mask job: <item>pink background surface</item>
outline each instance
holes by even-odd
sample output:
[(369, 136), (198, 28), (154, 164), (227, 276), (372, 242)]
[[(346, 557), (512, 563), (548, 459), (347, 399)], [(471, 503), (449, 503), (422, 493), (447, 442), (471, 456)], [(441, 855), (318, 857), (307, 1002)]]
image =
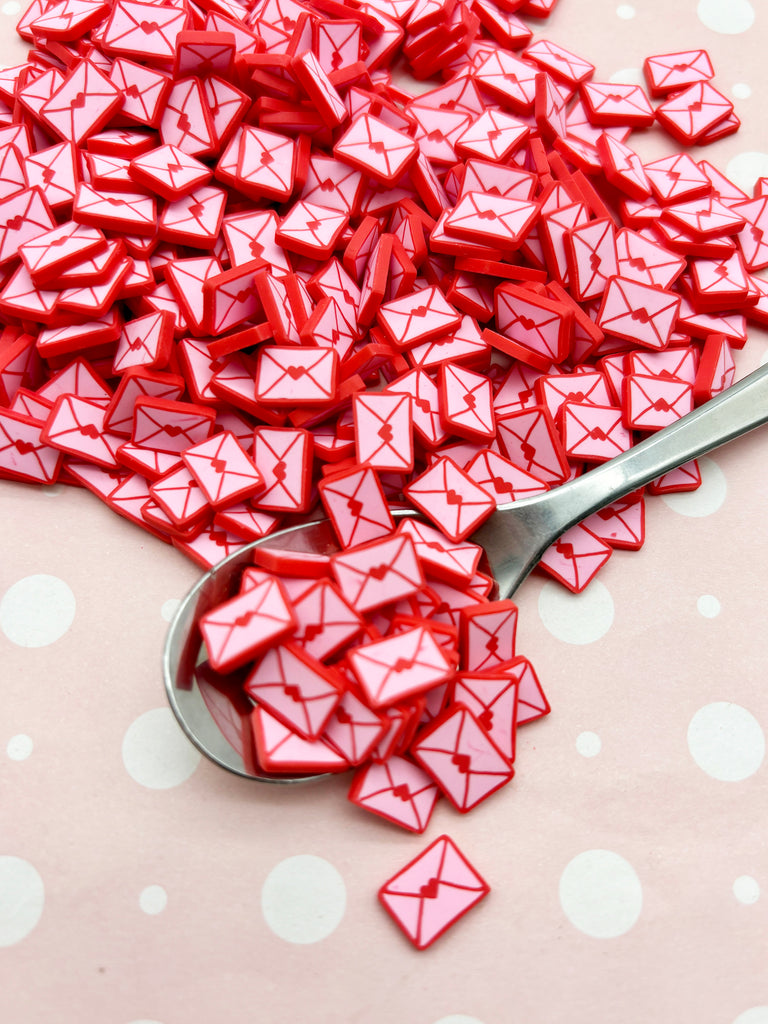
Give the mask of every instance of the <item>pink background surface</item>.
[[(520, 729), (515, 781), (464, 818), (441, 801), (424, 836), (410, 835), (346, 802), (346, 777), (291, 790), (241, 781), (193, 755), (166, 708), (159, 666), (170, 601), (180, 598), (200, 574), (184, 557), (115, 516), (89, 494), (61, 486), (48, 490), (0, 482), (0, 807), (0, 980), (4, 1020), (30, 1024), (199, 1024), (215, 1020), (300, 1024), (540, 1024), (645, 1023), (764, 1024), (767, 1020), (768, 862), (765, 837), (768, 631), (763, 596), (768, 573), (766, 435), (763, 429), (704, 460), (703, 490), (671, 501), (649, 500), (646, 547), (639, 553), (616, 552), (589, 591), (577, 598), (534, 576), (520, 590), (519, 650), (533, 660), (554, 710), (549, 718)], [(738, 134), (698, 153), (751, 185), (759, 168), (768, 175), (766, 22), (757, 2), (752, 27), (730, 34), (705, 27), (693, 1), (638, 0), (629, 19), (607, 0), (564, 0), (541, 32), (596, 63), (598, 80), (641, 65), (645, 55), (703, 45), (713, 58), (716, 86), (727, 95), (741, 82), (734, 101), (744, 126)], [(416, 953), (376, 902), (377, 888), (441, 833), (448, 833), (492, 888), (489, 896), (426, 952)], [(75, 618), (60, 638), (44, 646), (26, 646), (21, 581), (39, 574), (56, 577), (72, 595)], [(754, 329), (736, 364), (741, 377), (768, 355), (767, 333)], [(23, 45), (10, 37), (18, 5), (5, 3), (0, 58), (9, 65), (23, 58)], [(708, 0), (699, 9), (730, 12), (720, 26), (745, 27), (750, 4)], [(673, 150), (661, 138), (632, 136), (644, 157)], [(42, 614), (49, 625), (62, 617), (53, 603)]]

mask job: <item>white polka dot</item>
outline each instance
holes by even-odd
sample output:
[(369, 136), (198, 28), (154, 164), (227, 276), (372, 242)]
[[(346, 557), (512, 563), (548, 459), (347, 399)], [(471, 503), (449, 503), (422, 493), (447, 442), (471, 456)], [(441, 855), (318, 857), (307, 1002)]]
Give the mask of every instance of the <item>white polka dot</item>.
[(733, 891), (734, 895), (739, 902), (746, 905), (754, 904), (760, 898), (760, 887), (757, 881), (753, 877), (745, 875), (737, 878), (733, 884)]
[(667, 506), (680, 515), (697, 518), (711, 515), (721, 507), (727, 495), (727, 483), (724, 475), (715, 462), (708, 458), (703, 457), (698, 460), (702, 481), (698, 489), (693, 491), (677, 492), (662, 495), (663, 500)]
[(606, 587), (599, 580), (594, 580), (579, 594), (573, 594), (555, 582), (547, 581), (540, 592), (538, 603), (539, 615), (546, 629), (556, 638), (566, 643), (583, 645), (595, 642), (604, 636), (613, 623), (614, 607), (612, 598)]
[(169, 622), (173, 619), (180, 604), (180, 599), (169, 599), (164, 602), (161, 608), (161, 616), (165, 621)]
[(595, 733), (590, 731), (586, 731), (579, 734), (576, 740), (576, 746), (578, 753), (587, 758), (591, 758), (597, 756), (601, 750), (601, 738)]
[(559, 884), (559, 895), (561, 906), (567, 918), (577, 929), (595, 938), (613, 938), (625, 934), (636, 922), (642, 909), (642, 886), (632, 866), (620, 855), (608, 850), (592, 849), (581, 853), (571, 860), (563, 872)]
[(737, 186), (750, 195), (758, 178), (768, 176), (768, 153), (753, 151), (746, 151), (732, 158), (726, 166), (726, 174)]
[(698, 0), (697, 15), (704, 26), (715, 32), (722, 34), (738, 34), (747, 31), (754, 22), (754, 10), (749, 0)]
[(67, 584), (57, 577), (45, 574), (37, 574), (20, 579), (7, 590), (0, 600), (0, 627), (10, 641), (22, 647), (35, 648), (49, 645), (60, 639), (71, 626), (75, 616), (76, 606), (75, 596)]
[(19, 734), (14, 736), (8, 741), (7, 748), (7, 754), (10, 759), (17, 761), (22, 761), (29, 757), (33, 749), (33, 742), (31, 738), (24, 734)]
[(483, 1024), (483, 1022), (476, 1017), (463, 1014), (450, 1014), (452, 1015), (445, 1016), (434, 1022), (434, 1024)]
[(632, 20), (636, 15), (635, 8), (629, 5), (622, 4), (616, 8), (616, 13), (619, 18), (625, 20)]
[(269, 928), (278, 936), (288, 942), (299, 944), (313, 943), (325, 938), (335, 930), (344, 916), (346, 905), (346, 891), (343, 879), (334, 866), (322, 858), (312, 855), (298, 855), (287, 858), (275, 866), (265, 880), (261, 895), (262, 913)]
[(736, 83), (731, 87), (731, 92), (734, 97), (738, 99), (747, 99), (751, 96), (752, 91), (749, 85), (745, 83)]
[(713, 702), (699, 709), (691, 720), (687, 733), (687, 740), (690, 753), (697, 765), (708, 775), (722, 781), (740, 781), (752, 776), (759, 768), (765, 755), (765, 738), (760, 725), (754, 716), (742, 706), (728, 702)]
[(178, 785), (190, 778), (200, 761), (201, 755), (182, 732), (169, 708), (157, 708), (144, 713), (131, 724), (125, 734), (122, 747), (123, 762), (130, 776), (139, 784), (152, 789), (167, 789)]
[(155, 915), (160, 913), (166, 908), (167, 902), (167, 894), (164, 888), (158, 885), (151, 885), (143, 889), (139, 897), (139, 904), (142, 911), (149, 915)]
[(3, 5), (1, 9), (3, 14), (10, 17), (18, 15), (21, 10), (21, 4), (15, 0), (8, 0)]
[(645, 89), (646, 82), (641, 68), (633, 67), (627, 67), (619, 70), (612, 74), (608, 80), (612, 83), (639, 85)]
[(733, 1022), (733, 1024), (768, 1024), (768, 1005), (757, 1006), (747, 1010), (740, 1014)]
[(721, 606), (719, 600), (715, 597), (711, 595), (701, 595), (697, 601), (697, 609), (701, 615), (707, 618), (714, 618), (721, 612)]
[(0, 947), (7, 947), (24, 939), (37, 925), (42, 914), (44, 903), (44, 887), (42, 879), (34, 867), (24, 859), (13, 856), (0, 856)]

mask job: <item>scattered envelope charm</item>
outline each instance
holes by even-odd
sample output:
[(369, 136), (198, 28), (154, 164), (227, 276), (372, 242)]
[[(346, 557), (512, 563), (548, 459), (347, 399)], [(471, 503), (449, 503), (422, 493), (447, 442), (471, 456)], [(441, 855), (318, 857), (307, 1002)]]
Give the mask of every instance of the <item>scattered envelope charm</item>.
[(373, 762), (360, 768), (355, 775), (347, 797), (351, 802), (415, 833), (423, 833), (427, 826), (436, 802), (440, 794), (437, 786), (421, 768), (405, 758), (395, 755), (380, 763)]

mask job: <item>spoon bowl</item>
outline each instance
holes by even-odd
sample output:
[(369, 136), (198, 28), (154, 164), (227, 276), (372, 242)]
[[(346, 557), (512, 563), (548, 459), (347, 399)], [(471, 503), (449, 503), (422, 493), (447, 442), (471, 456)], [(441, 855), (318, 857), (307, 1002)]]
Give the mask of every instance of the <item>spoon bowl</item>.
[[(490, 574), (495, 578), (500, 598), (511, 597), (548, 548), (568, 529), (598, 510), (645, 485), (660, 476), (768, 422), (768, 365), (759, 369), (692, 412), (609, 461), (558, 488), (499, 507), (470, 539), (484, 548)], [(201, 615), (237, 593), (242, 570), (251, 563), (254, 548), (273, 547), (298, 553), (331, 554), (340, 550), (329, 519), (317, 519), (267, 536), (236, 551), (205, 574), (183, 600), (169, 628), (163, 655), (163, 675), (169, 703), (183, 731), (200, 752), (219, 766), (243, 777), (279, 784), (301, 783), (328, 777), (324, 775), (272, 775), (250, 767), (225, 737), (204, 700), (199, 684), (208, 670), (207, 654), (198, 625)], [(245, 717), (250, 704), (242, 688), (242, 673), (216, 682)], [(415, 515), (406, 509), (393, 512), (396, 517)]]

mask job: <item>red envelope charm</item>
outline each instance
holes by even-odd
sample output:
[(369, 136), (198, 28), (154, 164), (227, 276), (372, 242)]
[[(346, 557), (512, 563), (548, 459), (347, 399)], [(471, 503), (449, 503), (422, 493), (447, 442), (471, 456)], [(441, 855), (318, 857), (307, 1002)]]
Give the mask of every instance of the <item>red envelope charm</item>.
[(371, 709), (359, 699), (351, 687), (343, 693), (341, 699), (334, 709), (321, 738), (352, 766), (359, 765), (369, 758), (388, 728), (382, 716)]
[(487, 93), (505, 107), (519, 114), (531, 114), (534, 106), (536, 68), (503, 49), (495, 49), (484, 59), (475, 72), (475, 78), (482, 91)]
[(456, 150), (459, 155), (465, 158), (477, 157), (504, 164), (516, 149), (520, 146), (530, 133), (530, 129), (525, 123), (510, 115), (500, 111), (486, 110), (456, 139)]
[(222, 190), (211, 186), (203, 185), (181, 198), (165, 205), (159, 221), (158, 232), (160, 237), (167, 241), (183, 244), (202, 249), (211, 249), (215, 244), (222, 222), (226, 200), (226, 193)]
[(518, 615), (518, 606), (509, 600), (493, 601), (461, 609), (460, 616), (460, 626), (461, 646), (463, 654), (463, 670), (471, 672), (483, 672), (496, 670), (500, 664), (515, 658), (515, 643)]
[(291, 69), (295, 77), (301, 84), (308, 98), (327, 126), (333, 130), (345, 122), (349, 115), (341, 97), (334, 87), (320, 62), (311, 50), (306, 50), (291, 60)]
[(588, 462), (604, 462), (632, 446), (632, 435), (623, 422), (622, 410), (608, 406), (604, 406), (567, 400), (561, 407), (562, 437), (567, 456), (572, 459)]
[(584, 525), (594, 534), (610, 546), (630, 550), (637, 550), (643, 545), (645, 536), (645, 509), (643, 496), (631, 496), (610, 504), (584, 520)]
[(651, 56), (644, 60), (643, 69), (652, 96), (658, 97), (676, 92), (696, 83), (709, 80), (715, 75), (710, 58), (705, 50), (698, 49)]
[(491, 441), (495, 438), (496, 430), (490, 380), (483, 375), (450, 363), (443, 363), (440, 368), (439, 386), (441, 402), (440, 406), (443, 423), (449, 432), (473, 441)]
[(40, 438), (43, 428), (40, 421), (7, 409), (0, 409), (0, 477), (4, 477), (33, 483), (50, 484), (56, 482), (63, 457), (63, 451), (48, 445)]
[(444, 442), (448, 436), (441, 422), (438, 387), (433, 380), (424, 370), (416, 369), (399, 377), (387, 386), (385, 392), (393, 394), (410, 394), (412, 399), (411, 407), (414, 432), (424, 446), (430, 449), (436, 448)]
[(595, 71), (594, 65), (574, 54), (560, 45), (548, 40), (539, 40), (526, 48), (523, 55), (526, 60), (533, 62), (558, 79), (574, 86), (589, 79)]
[(532, 357), (531, 365), (544, 371), (548, 370), (552, 363), (561, 363), (567, 356), (570, 348), (573, 328), (573, 312), (562, 303), (540, 296), (531, 290), (503, 281), (497, 288), (495, 294), (495, 312), (498, 328), (503, 338), (513, 342), (516, 350), (513, 355), (530, 353)]
[(492, 193), (468, 192), (461, 197), (445, 219), (444, 230), (450, 235), (504, 250), (516, 249), (531, 229), (539, 214), (540, 210), (538, 203)]
[(252, 713), (252, 722), (258, 762), (262, 771), (275, 773), (302, 772), (312, 773), (345, 771), (349, 766), (345, 758), (327, 742), (322, 737), (316, 740), (307, 740), (286, 726), (264, 708), (256, 707)]
[(152, 127), (158, 127), (165, 102), (172, 85), (171, 79), (164, 72), (145, 67), (124, 58), (117, 58), (113, 63), (109, 73), (110, 82), (122, 93), (122, 105), (120, 111), (120, 116), (135, 123)]
[(545, 408), (535, 406), (497, 418), (498, 437), (503, 453), (511, 462), (549, 485), (562, 483), (568, 478), (570, 468), (560, 439), (551, 416)]
[(658, 244), (630, 229), (622, 228), (616, 233), (616, 240), (618, 264), (618, 275), (622, 278), (661, 288), (669, 288), (685, 269), (686, 261)]
[(174, 200), (182, 197), (210, 180), (212, 171), (203, 163), (174, 145), (166, 144), (134, 158), (130, 163), (130, 174), (133, 179), (165, 199)]
[(517, 726), (547, 715), (550, 711), (550, 707), (534, 669), (530, 662), (525, 657), (518, 657), (504, 667), (504, 672), (514, 678), (518, 685), (518, 696), (516, 718)]
[(181, 453), (184, 463), (198, 482), (209, 503), (215, 507), (225, 506), (253, 495), (263, 488), (264, 482), (256, 466), (233, 434), (225, 431), (186, 449)]
[(331, 556), (331, 568), (344, 598), (360, 613), (368, 611), (416, 593), (424, 584), (424, 577), (412, 542), (408, 536), (396, 535), (388, 538), (372, 541)]
[(301, 200), (294, 204), (283, 218), (276, 232), (276, 241), (286, 249), (312, 259), (322, 259), (328, 257), (335, 248), (350, 219), (346, 213)]
[(255, 395), (257, 400), (269, 405), (294, 407), (298, 404), (313, 405), (331, 403), (336, 398), (338, 370), (338, 356), (335, 350), (308, 346), (303, 348), (266, 346), (260, 349), (256, 381)]
[(133, 404), (132, 411), (133, 429), (130, 437), (133, 443), (141, 447), (176, 455), (210, 437), (215, 417), (215, 409), (168, 399), (137, 395)]
[(518, 703), (519, 679), (504, 666), (504, 670), (489, 670), (483, 673), (462, 672), (457, 675), (452, 688), (451, 703), (463, 705), (474, 715), (478, 723), (487, 733), (496, 746), (510, 763), (514, 762)]
[(49, 206), (38, 188), (19, 191), (0, 203), (0, 264), (13, 259), (17, 254), (20, 247), (41, 235), (56, 228), (56, 223), (52, 216)]
[(614, 225), (609, 217), (591, 221), (568, 230), (563, 237), (564, 252), (568, 268), (570, 288), (573, 295), (580, 303), (601, 297), (609, 279), (619, 273)]
[(106, 246), (106, 240), (100, 229), (81, 226), (72, 221), (68, 221), (20, 245), (18, 251), (34, 282), (40, 287), (53, 282), (61, 272)]
[(24, 166), (29, 186), (38, 188), (53, 211), (71, 206), (75, 197), (79, 175), (76, 162), (74, 146), (67, 142), (63, 142), (38, 151), (24, 158)]
[(411, 748), (413, 756), (434, 780), (456, 809), (462, 813), (466, 813), (512, 780), (514, 773), (511, 763), (496, 746), (471, 712), (464, 706), (457, 704), (449, 708), (422, 732)]
[(395, 527), (376, 472), (370, 467), (355, 467), (349, 470), (320, 481), (318, 487), (322, 502), (342, 546), (353, 547), (366, 542), (388, 536)]
[(351, 802), (415, 833), (422, 833), (426, 828), (439, 795), (438, 787), (422, 769), (405, 758), (395, 755), (381, 763), (372, 763), (364, 766), (355, 773), (348, 795)]
[(440, 457), (423, 473), (403, 490), (409, 501), (432, 520), (452, 541), (459, 542), (469, 536), (496, 509), (496, 500), (479, 486), (448, 457)]
[(275, 241), (275, 233), (279, 224), (277, 214), (272, 210), (246, 212), (245, 214), (227, 214), (221, 224), (232, 266), (237, 266), (259, 259), (263, 260), (280, 273), (290, 273), (292, 268), (283, 250)]
[(591, 122), (599, 126), (624, 125), (643, 128), (652, 125), (654, 120), (654, 112), (641, 86), (634, 84), (584, 82), (581, 87), (581, 93), (587, 113)]
[(460, 587), (464, 586), (473, 578), (483, 550), (477, 545), (469, 542), (459, 543), (450, 543), (441, 532), (430, 527), (416, 519), (404, 518), (399, 524), (397, 532), (410, 537), (415, 545), (416, 553), (427, 575)]
[(687, 153), (680, 153), (645, 164), (645, 172), (654, 194), (658, 201), (663, 204), (677, 203), (707, 196), (711, 190), (711, 184), (705, 174)]
[(170, 358), (173, 344), (173, 317), (168, 312), (157, 312), (134, 320), (124, 325), (120, 337), (113, 361), (113, 372), (118, 375), (133, 366), (143, 366), (149, 368), (161, 368), (167, 365)]
[(294, 140), (273, 132), (251, 126), (245, 126), (240, 137), (237, 165), (237, 187), (253, 198), (268, 198), (280, 201), (288, 199), (293, 190), (296, 167), (296, 144)]
[(439, 288), (433, 287), (419, 290), (386, 304), (379, 309), (378, 321), (389, 340), (399, 348), (404, 349), (416, 344), (426, 342), (450, 333), (460, 325), (461, 317), (447, 302)]
[(176, 525), (183, 528), (202, 522), (207, 518), (211, 510), (210, 503), (196, 479), (185, 466), (182, 465), (156, 481), (150, 486), (149, 493), (154, 500)]
[(549, 489), (547, 484), (515, 465), (509, 460), (491, 450), (485, 450), (477, 454), (466, 467), (466, 471), (476, 484), (496, 497), (497, 507), (522, 498), (542, 493)]
[(625, 414), (627, 424), (634, 429), (648, 431), (655, 431), (674, 422), (693, 409), (693, 396), (691, 384), (674, 378), (655, 377), (639, 375), (628, 375), (625, 382)]
[(423, 626), (352, 649), (348, 657), (349, 663), (371, 706), (375, 708), (384, 707), (426, 690), (448, 679), (453, 671), (453, 666), (429, 630)]
[(597, 320), (598, 325), (607, 332), (650, 349), (665, 349), (675, 327), (680, 309), (680, 296), (662, 289), (644, 285), (634, 281), (617, 277), (610, 280), (602, 301)]
[(447, 836), (443, 834), (379, 889), (379, 900), (407, 937), (419, 949), (425, 949), (489, 893), (490, 888)]
[(60, 86), (40, 108), (38, 114), (45, 125), (61, 138), (79, 145), (89, 136), (100, 130), (110, 119), (122, 102), (121, 93), (105, 75), (93, 64), (84, 59), (74, 66)]
[(254, 432), (253, 460), (263, 480), (263, 488), (258, 497), (258, 507), (267, 511), (296, 512), (307, 511), (310, 494), (312, 455), (311, 435), (307, 430), (284, 428), (257, 428)]
[(673, 96), (656, 109), (656, 119), (678, 141), (687, 145), (692, 145), (698, 141), (720, 122), (733, 113), (733, 104), (706, 81), (700, 81)]
[(360, 616), (344, 598), (334, 583), (326, 579), (320, 579), (293, 601), (297, 628), (292, 642), (301, 646), (307, 653), (321, 661), (333, 655), (360, 633), (364, 624)]
[(156, 227), (156, 203), (153, 197), (136, 193), (97, 190), (87, 183), (83, 182), (78, 185), (73, 210), (73, 219), (79, 223), (143, 236), (155, 235)]
[(342, 691), (342, 682), (338, 673), (322, 664), (292, 642), (270, 647), (247, 677), (244, 686), (248, 695), (291, 729), (306, 739), (314, 740), (323, 732), (330, 716), (340, 699)]
[(579, 523), (570, 529), (543, 554), (539, 567), (574, 593), (581, 593), (609, 558), (612, 551), (611, 547)]
[(269, 578), (250, 590), (231, 599), (208, 612), (200, 620), (200, 629), (207, 646), (209, 659), (215, 670), (223, 673), (231, 671), (253, 658), (268, 646), (285, 638), (293, 632), (295, 620), (281, 586), (276, 579)]
[(382, 393), (356, 394), (353, 400), (354, 424), (358, 463), (368, 463), (373, 469), (408, 472), (413, 469), (414, 460), (412, 434), (411, 396)]
[(105, 415), (105, 406), (65, 393), (57, 398), (39, 438), (47, 445), (108, 469), (116, 468), (117, 464), (115, 453), (122, 439), (105, 431), (104, 427)]
[(117, 0), (102, 36), (102, 44), (107, 52), (132, 56), (151, 63), (160, 63), (173, 60), (176, 52), (176, 42), (179, 32), (187, 27), (187, 12), (172, 7), (158, 9), (157, 5), (137, 2), (133, 0)]
[(418, 148), (414, 139), (370, 114), (364, 113), (355, 119), (333, 148), (334, 156), (384, 184), (394, 184), (403, 174), (416, 157)]

